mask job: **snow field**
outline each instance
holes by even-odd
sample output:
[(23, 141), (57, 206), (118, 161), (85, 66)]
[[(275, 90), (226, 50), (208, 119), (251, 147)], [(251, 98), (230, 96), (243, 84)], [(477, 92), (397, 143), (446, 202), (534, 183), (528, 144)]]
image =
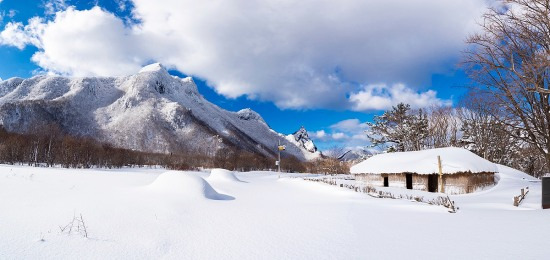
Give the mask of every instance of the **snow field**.
[[(540, 210), (540, 183), (514, 170), (499, 166), (501, 182), (493, 188), (479, 193), (451, 196), (460, 208), (457, 214), (449, 214), (444, 208), (402, 200), (378, 199), (338, 187), (296, 179), (301, 174), (283, 174), (281, 180), (272, 172), (234, 173), (235, 177), (247, 183), (210, 179), (208, 172), (167, 172), (161, 169), (90, 170), (54, 169), (0, 165), (0, 259), (347, 259), (473, 259), (543, 259), (547, 257), (550, 211)], [(81, 213), (89, 233), (89, 237), (61, 232), (58, 226), (64, 226)], [(207, 184), (219, 194), (231, 196), (233, 200), (217, 200), (206, 197), (189, 199), (201, 192), (180, 191), (178, 187), (192, 190)], [(524, 185), (531, 187), (526, 199), (518, 208), (512, 206), (512, 199)]]

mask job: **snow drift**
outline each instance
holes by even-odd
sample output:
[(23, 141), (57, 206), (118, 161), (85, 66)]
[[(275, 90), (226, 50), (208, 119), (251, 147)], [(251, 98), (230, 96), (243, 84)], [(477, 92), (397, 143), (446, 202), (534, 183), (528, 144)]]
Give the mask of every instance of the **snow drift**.
[(362, 162), (352, 166), (350, 170), (352, 174), (365, 173), (373, 173), (377, 174), (388, 173), (395, 173), (410, 172), (420, 174), (431, 174), (438, 173), (438, 165), (437, 156), (441, 157), (443, 173), (449, 174), (461, 172), (470, 172), (474, 173), (481, 172), (498, 172), (496, 165), (491, 162), (484, 159), (465, 149), (453, 147), (447, 147), (420, 151), (388, 153), (376, 155)]
[(228, 171), (230, 170), (215, 168), (217, 169), (212, 169), (210, 174), (208, 178), (208, 180), (212, 181), (216, 181), (235, 182), (244, 182), (239, 179), (238, 178), (233, 171)]
[(179, 198), (192, 199), (200, 199), (223, 200), (235, 199), (230, 196), (218, 193), (207, 181), (200, 177), (187, 173), (174, 171), (170, 171), (160, 174), (155, 181), (148, 186), (149, 189), (163, 193), (167, 193), (178, 196)]

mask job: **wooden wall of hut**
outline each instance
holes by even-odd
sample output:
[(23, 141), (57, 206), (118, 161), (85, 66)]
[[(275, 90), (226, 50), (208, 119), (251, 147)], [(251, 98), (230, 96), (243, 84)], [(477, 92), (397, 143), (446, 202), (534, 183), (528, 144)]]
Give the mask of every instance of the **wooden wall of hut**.
[(481, 190), (485, 188), (493, 186), (496, 184), (495, 177), (494, 173), (490, 172), (472, 173), (468, 173), (460, 172), (462, 173), (449, 174), (443, 175), (443, 181), (445, 189), (445, 193), (450, 194), (461, 194), (470, 193)]
[[(474, 192), (495, 185), (494, 173), (488, 172), (475, 173), (463, 172), (450, 174), (443, 174), (443, 180), (444, 192), (451, 195), (456, 194), (462, 194)], [(380, 187), (384, 187), (384, 177), (388, 177), (389, 187), (406, 188), (406, 174), (412, 174), (413, 190), (419, 190), (428, 191), (429, 175), (412, 173), (396, 173), (394, 174), (356, 174), (355, 177), (356, 181), (362, 182), (369, 186)]]

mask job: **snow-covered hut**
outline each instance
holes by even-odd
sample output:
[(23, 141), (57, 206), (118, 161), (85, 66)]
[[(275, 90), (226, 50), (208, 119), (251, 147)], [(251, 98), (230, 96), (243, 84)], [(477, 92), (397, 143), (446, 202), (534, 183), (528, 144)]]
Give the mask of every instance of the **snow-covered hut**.
[[(460, 194), (473, 192), (481, 188), (494, 185), (496, 181), (495, 174), (498, 170), (494, 164), (465, 149), (452, 147), (419, 151), (388, 153), (376, 155), (368, 159), (351, 167), (351, 172), (355, 177), (357, 181), (363, 182), (370, 186), (389, 187), (397, 187), (434, 192), (438, 191), (442, 182), (442, 192), (449, 194)], [(441, 159), (442, 175), (439, 175), (439, 170), (438, 155)]]

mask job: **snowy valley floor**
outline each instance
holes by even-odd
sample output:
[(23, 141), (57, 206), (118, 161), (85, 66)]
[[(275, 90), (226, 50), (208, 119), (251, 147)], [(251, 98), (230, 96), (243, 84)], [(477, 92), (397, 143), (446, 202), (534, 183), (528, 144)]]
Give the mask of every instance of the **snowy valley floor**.
[[(524, 174), (501, 166), (500, 181), (494, 188), (474, 194), (451, 196), (460, 209), (456, 214), (449, 214), (445, 208), (403, 200), (379, 199), (341, 188), (288, 177), (299, 175), (285, 175), (279, 180), (276, 173), (263, 172), (237, 173), (239, 180), (217, 176), (209, 177), (209, 173), (193, 172), (188, 174), (204, 177), (207, 183), (198, 178), (179, 178), (177, 174), (151, 185), (164, 170), (157, 169), (87, 170), (55, 169), (0, 165), (0, 259), (349, 259), (542, 259), (549, 258), (550, 210), (540, 210), (541, 185)], [(82, 214), (89, 238), (75, 232), (60, 231), (64, 227)], [(518, 208), (512, 206), (512, 199), (526, 185), (531, 189), (525, 200)], [(220, 194), (209, 190), (208, 183)]]

